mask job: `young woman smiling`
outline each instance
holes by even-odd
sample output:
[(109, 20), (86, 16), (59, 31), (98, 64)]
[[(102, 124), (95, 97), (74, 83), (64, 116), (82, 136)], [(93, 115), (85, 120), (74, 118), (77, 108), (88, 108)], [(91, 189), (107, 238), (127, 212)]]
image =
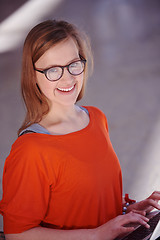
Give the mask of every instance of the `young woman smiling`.
[(3, 197), (0, 203), (0, 210), (4, 220), (4, 232), (7, 240), (60, 240), (112, 240), (133, 230), (133, 226), (128, 228), (125, 224), (137, 222), (147, 227), (148, 218), (144, 216), (146, 212), (151, 211), (153, 207), (160, 208), (157, 202), (160, 198), (160, 192), (155, 192), (148, 198), (138, 203), (133, 204), (128, 207), (128, 214), (122, 215), (122, 181), (120, 165), (109, 138), (107, 120), (103, 112), (95, 107), (87, 106), (80, 107), (75, 103), (83, 97), (88, 71), (88, 64), (91, 58), (90, 48), (86, 40), (73, 24), (63, 21), (48, 20), (37, 25), (30, 31), (24, 43), (21, 86), (24, 100), (27, 110), (25, 120), (19, 131), (19, 136), (13, 145), (4, 167), (3, 184)]

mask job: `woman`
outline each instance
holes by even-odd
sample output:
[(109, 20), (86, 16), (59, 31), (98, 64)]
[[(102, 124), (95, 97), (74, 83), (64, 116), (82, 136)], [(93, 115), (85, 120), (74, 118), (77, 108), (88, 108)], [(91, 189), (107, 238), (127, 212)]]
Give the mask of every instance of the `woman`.
[(27, 110), (25, 121), (19, 131), (19, 136), (13, 145), (10, 154), (6, 160), (3, 179), (3, 196), (0, 206), (0, 210), (4, 220), (4, 232), (7, 240), (30, 239), (38, 240), (81, 239), (110, 240), (132, 231), (133, 227), (125, 227), (127, 223), (137, 222), (147, 227), (148, 218), (143, 215), (154, 207), (160, 209), (157, 202), (160, 198), (160, 193), (156, 192), (144, 201), (128, 206), (128, 214), (122, 216), (122, 182), (119, 162), (110, 142), (106, 117), (99, 109), (92, 107), (80, 107), (75, 103), (83, 97), (87, 77), (90, 48), (86, 41), (73, 25), (63, 21), (56, 21), (48, 20), (37, 25), (29, 33), (24, 44), (22, 74), (22, 93)]

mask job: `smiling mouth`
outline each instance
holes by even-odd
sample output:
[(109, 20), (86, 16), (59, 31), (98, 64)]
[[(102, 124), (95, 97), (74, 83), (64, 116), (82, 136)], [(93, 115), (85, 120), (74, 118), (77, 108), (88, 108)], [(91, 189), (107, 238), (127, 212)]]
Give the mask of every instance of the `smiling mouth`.
[(65, 92), (69, 92), (74, 89), (75, 85), (69, 88), (56, 88), (60, 91)]

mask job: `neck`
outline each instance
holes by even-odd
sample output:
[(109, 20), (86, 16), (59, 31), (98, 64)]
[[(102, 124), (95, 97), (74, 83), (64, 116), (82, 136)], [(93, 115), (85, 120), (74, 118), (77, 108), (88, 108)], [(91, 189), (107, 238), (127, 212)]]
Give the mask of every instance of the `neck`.
[(61, 106), (54, 104), (55, 105), (50, 107), (50, 112), (49, 110), (48, 114), (43, 117), (42, 122), (45, 121), (49, 122), (58, 123), (66, 121), (70, 121), (68, 120), (72, 119), (77, 116), (77, 114), (79, 111), (79, 109), (75, 104), (66, 106)]

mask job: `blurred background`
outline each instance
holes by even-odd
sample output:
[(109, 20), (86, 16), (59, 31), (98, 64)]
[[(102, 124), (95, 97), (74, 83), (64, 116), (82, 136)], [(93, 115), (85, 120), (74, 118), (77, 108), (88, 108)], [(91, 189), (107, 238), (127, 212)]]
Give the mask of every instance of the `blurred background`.
[[(106, 115), (108, 120), (111, 141), (122, 166), (123, 177), (124, 193), (129, 193), (131, 197), (139, 200), (146, 197), (155, 189), (160, 190), (160, 0), (44, 0), (31, 0), (27, 1), (23, 0), (0, 0), (0, 136), (0, 200), (2, 196), (2, 174), (5, 159), (9, 153), (12, 144), (17, 137), (17, 131), (21, 124), (24, 118), (24, 108), (20, 93), (20, 80), (22, 48), (24, 40), (29, 30), (36, 24), (47, 19), (64, 19), (73, 23), (88, 34), (90, 38), (94, 57), (94, 71), (88, 82), (85, 98), (78, 104), (98, 106)], [(2, 230), (2, 217), (0, 217), (0, 230)]]

